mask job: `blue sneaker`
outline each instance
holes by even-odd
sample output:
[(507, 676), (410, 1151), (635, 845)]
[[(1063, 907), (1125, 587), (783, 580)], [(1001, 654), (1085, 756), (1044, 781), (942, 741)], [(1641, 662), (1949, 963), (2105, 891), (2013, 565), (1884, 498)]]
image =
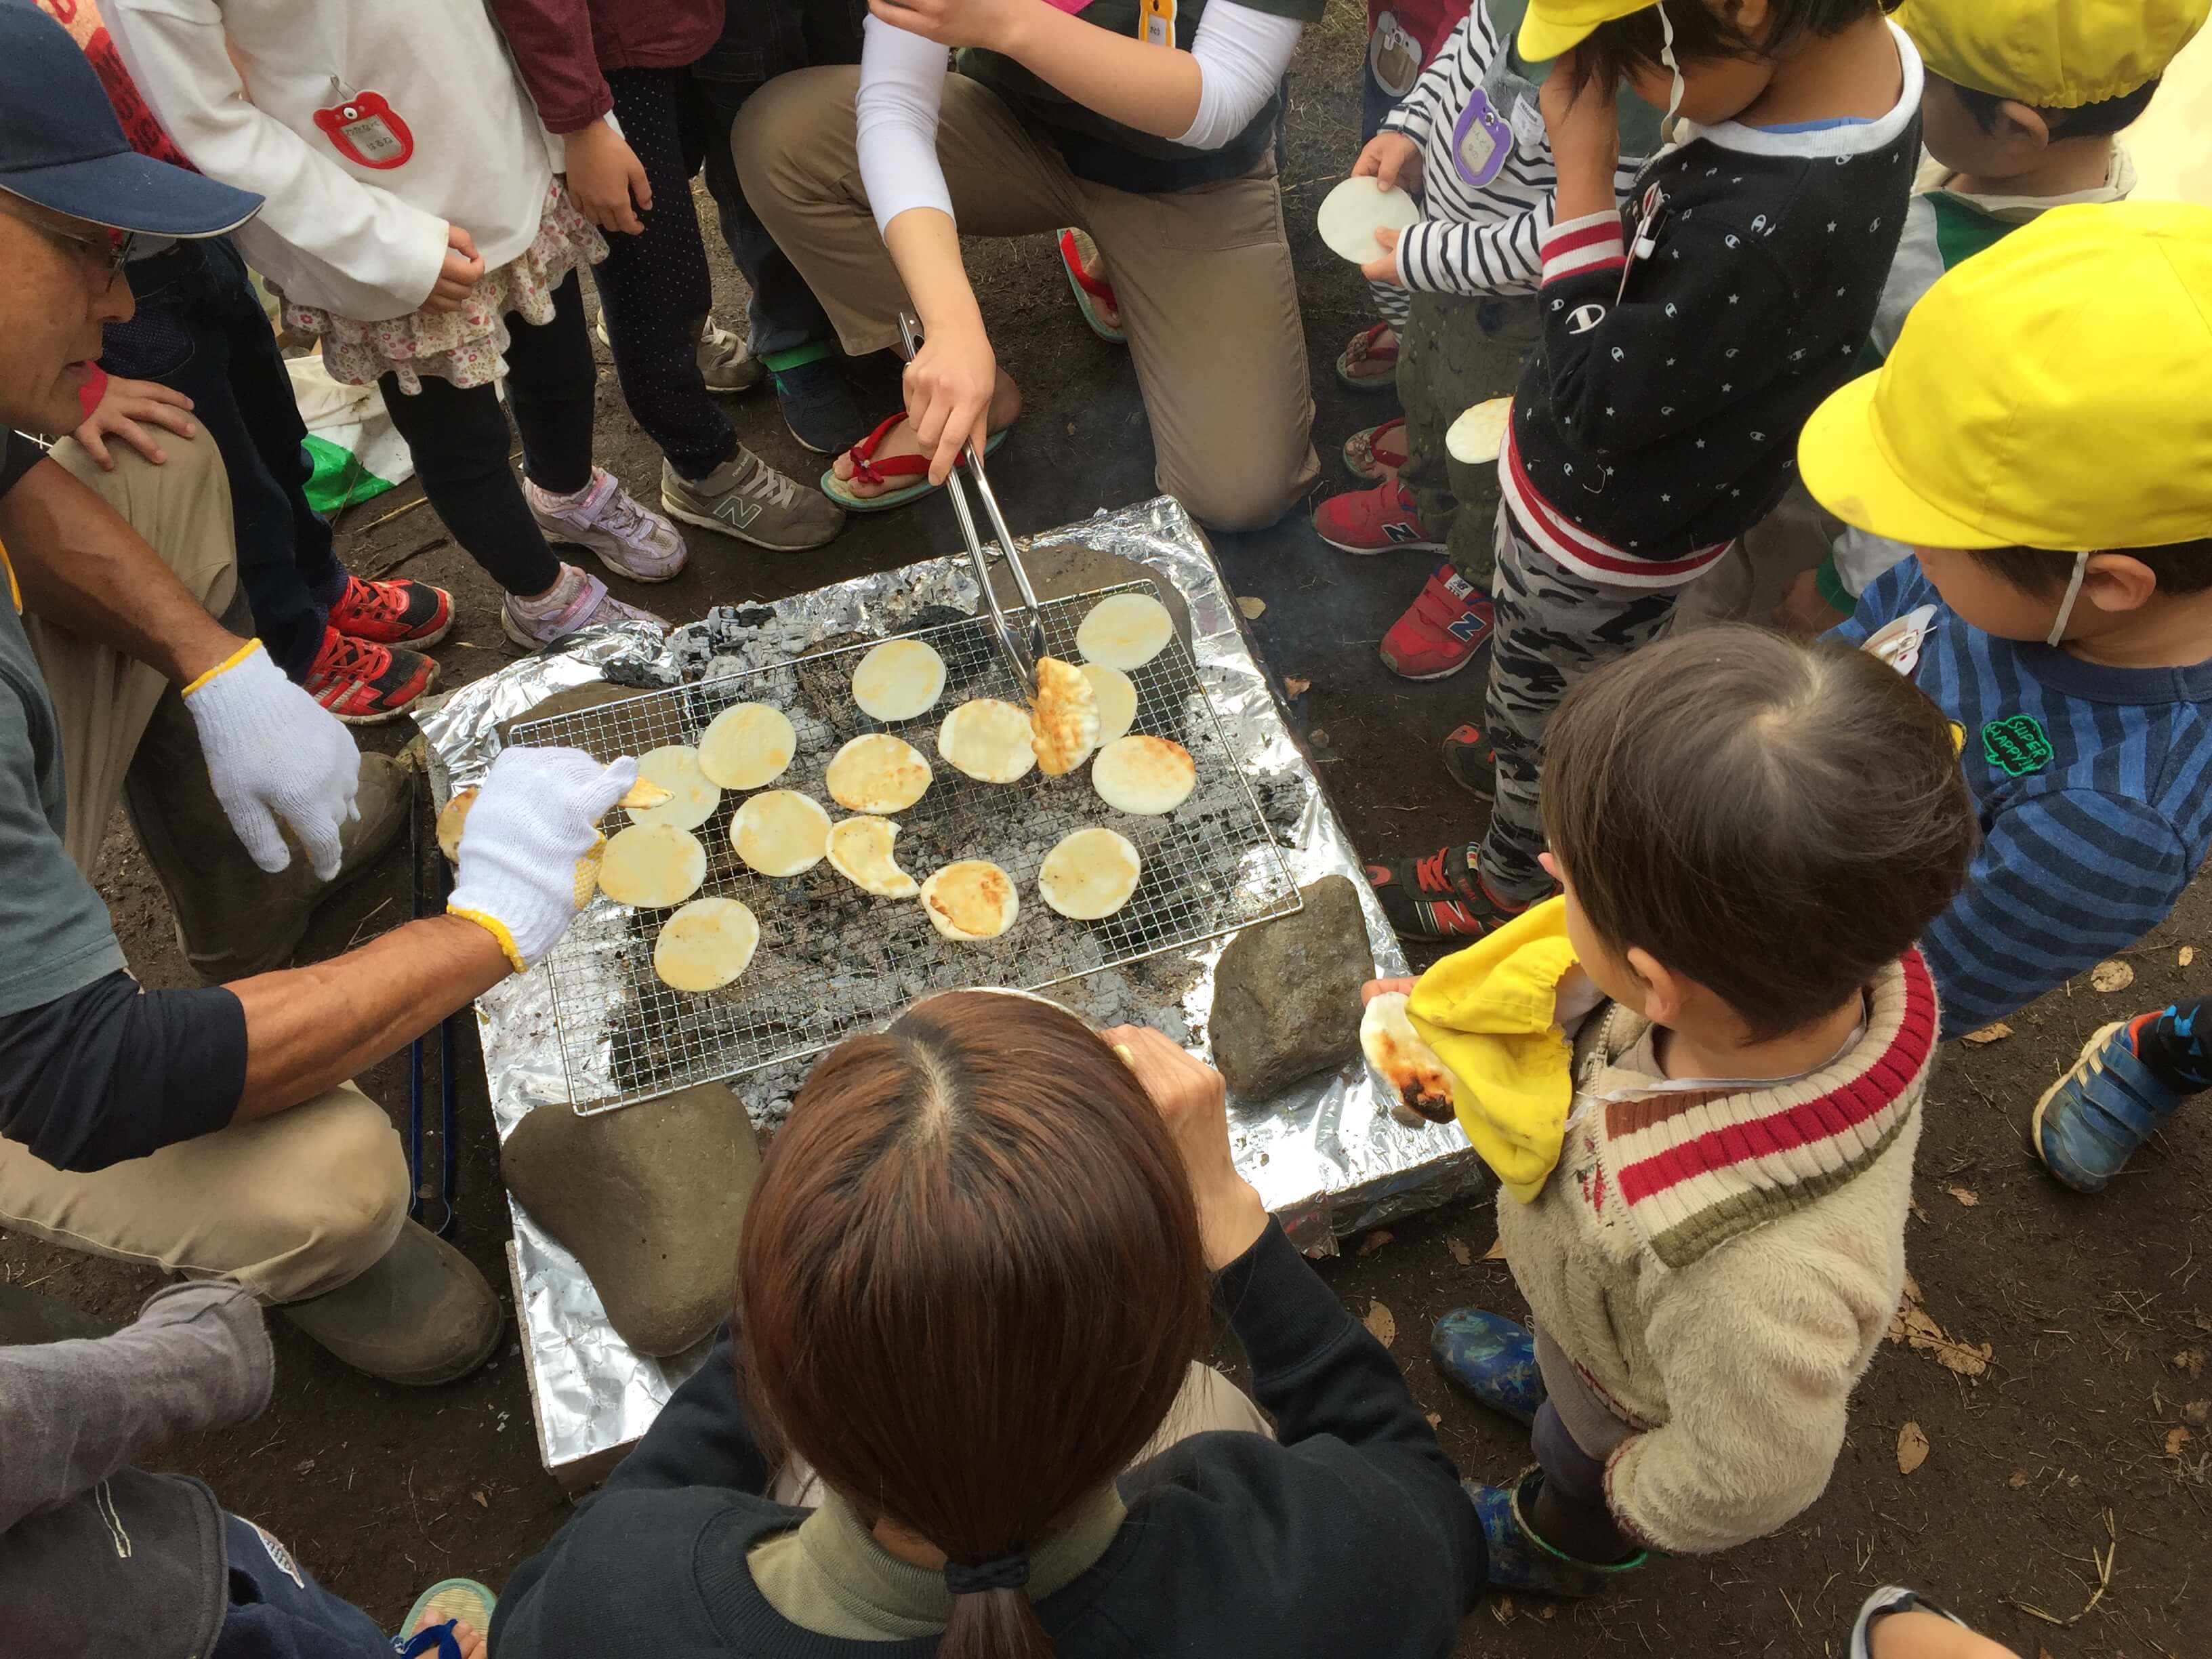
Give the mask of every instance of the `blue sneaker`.
[(781, 415), (793, 439), (804, 447), (816, 453), (838, 455), (866, 435), (872, 425), (848, 385), (839, 358), (833, 355), (771, 373)]
[(1536, 1362), (1533, 1334), (1528, 1328), (1501, 1315), (1468, 1307), (1454, 1310), (1439, 1318), (1431, 1332), (1431, 1358), (1448, 1381), (1483, 1404), (1531, 1425), (1547, 1394)]
[(2041, 1161), (2059, 1182), (2083, 1194), (2099, 1192), (2122, 1168), (2130, 1156), (2188, 1099), (2155, 1075), (2135, 1054), (2124, 1022), (2104, 1026), (2089, 1039), (2073, 1068), (2049, 1088), (2038, 1103), (2032, 1123), (2032, 1139)]
[(1650, 1553), (1640, 1551), (1622, 1562), (1607, 1565), (1584, 1562), (1564, 1553), (1538, 1536), (1526, 1522), (1524, 1504), (1532, 1502), (1543, 1476), (1533, 1468), (1509, 1486), (1492, 1486), (1468, 1480), (1462, 1483), (1475, 1509), (1486, 1547), (1488, 1583), (1501, 1589), (1531, 1592), (1566, 1599), (1584, 1599), (1604, 1592), (1620, 1576), (1643, 1566)]

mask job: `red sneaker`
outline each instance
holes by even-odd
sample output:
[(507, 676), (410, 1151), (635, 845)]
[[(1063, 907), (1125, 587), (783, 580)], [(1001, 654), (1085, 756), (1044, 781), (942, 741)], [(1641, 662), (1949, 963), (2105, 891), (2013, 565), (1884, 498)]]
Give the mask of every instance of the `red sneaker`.
[(327, 627), (323, 643), (303, 684), (318, 702), (345, 723), (358, 725), (378, 724), (398, 716), (429, 691), (436, 678), (439, 667), (431, 659), (413, 651), (350, 637)]
[(1389, 921), (1400, 936), (1420, 941), (1478, 939), (1519, 916), (1528, 907), (1506, 903), (1490, 890), (1480, 873), (1477, 848), (1470, 843), (1443, 848), (1427, 856), (1405, 860), (1393, 865), (1368, 865), (1364, 872)]
[(331, 609), (328, 624), (350, 638), (386, 645), (404, 644), (422, 648), (443, 639), (452, 625), (451, 594), (434, 586), (402, 579), (370, 581), (351, 575), (345, 593)]
[(1418, 681), (1437, 680), (1453, 675), (1466, 666), (1492, 631), (1494, 619), (1492, 601), (1462, 577), (1449, 560), (1437, 567), (1412, 605), (1384, 635), (1379, 648), (1382, 660), (1398, 677)]
[(1415, 513), (1411, 492), (1392, 478), (1370, 489), (1328, 498), (1315, 510), (1313, 520), (1316, 533), (1329, 545), (1354, 555), (1368, 556), (1396, 550), (1441, 551), (1443, 545), (1428, 532)]

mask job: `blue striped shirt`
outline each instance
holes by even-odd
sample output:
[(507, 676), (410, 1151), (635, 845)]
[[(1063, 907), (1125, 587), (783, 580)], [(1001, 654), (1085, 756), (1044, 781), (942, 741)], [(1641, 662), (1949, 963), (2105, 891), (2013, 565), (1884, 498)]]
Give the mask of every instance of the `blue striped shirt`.
[[(2084, 662), (2046, 644), (1994, 638), (1952, 614), (1909, 557), (1869, 586), (1854, 617), (1828, 637), (1881, 650), (1886, 626), (1897, 665), (1954, 720), (1984, 837), (1963, 891), (1921, 941), (1939, 988), (1947, 1035), (1956, 1035), (2008, 1014), (2144, 935), (2169, 915), (2212, 844), (2212, 660), (2187, 668), (2120, 669)], [(1904, 638), (1920, 628), (1917, 650)]]

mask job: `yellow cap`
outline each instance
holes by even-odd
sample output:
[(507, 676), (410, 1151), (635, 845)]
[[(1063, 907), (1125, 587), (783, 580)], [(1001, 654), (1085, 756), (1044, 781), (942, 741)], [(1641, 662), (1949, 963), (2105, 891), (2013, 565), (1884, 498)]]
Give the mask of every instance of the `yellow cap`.
[(2073, 109), (2130, 94), (2160, 76), (2212, 13), (2212, 0), (1906, 0), (1893, 17), (1915, 43), (1929, 71), (1961, 86), (2043, 108)]
[(2055, 208), (1945, 276), (1914, 307), (1882, 370), (1847, 384), (1815, 410), (1800, 437), (1800, 469), (1808, 491), (1838, 518), (1871, 533), (1918, 545), (1964, 550), (2022, 546), (2065, 552), (2157, 547), (2212, 534), (2212, 209), (2183, 203), (2133, 202)]
[(1553, 58), (1578, 45), (1602, 23), (1650, 9), (1658, 0), (1531, 0), (1518, 32), (1516, 44), (1522, 59), (1534, 63)]

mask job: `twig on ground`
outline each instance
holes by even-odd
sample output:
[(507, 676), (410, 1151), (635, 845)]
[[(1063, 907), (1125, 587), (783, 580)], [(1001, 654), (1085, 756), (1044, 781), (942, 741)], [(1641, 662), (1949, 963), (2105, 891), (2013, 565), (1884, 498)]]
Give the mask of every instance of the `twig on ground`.
[(2091, 1559), (2097, 1566), (2098, 1581), (2083, 1607), (2069, 1617), (2061, 1618), (2041, 1608), (2008, 1596), (2004, 1599), (2015, 1608), (2044, 1623), (2063, 1629), (2073, 1628), (2101, 1602), (2110, 1585), (2117, 1548), (2117, 1529), (2112, 1510), (2106, 1510), (2103, 1517), (2110, 1542), (2101, 1553), (2093, 1548)]

